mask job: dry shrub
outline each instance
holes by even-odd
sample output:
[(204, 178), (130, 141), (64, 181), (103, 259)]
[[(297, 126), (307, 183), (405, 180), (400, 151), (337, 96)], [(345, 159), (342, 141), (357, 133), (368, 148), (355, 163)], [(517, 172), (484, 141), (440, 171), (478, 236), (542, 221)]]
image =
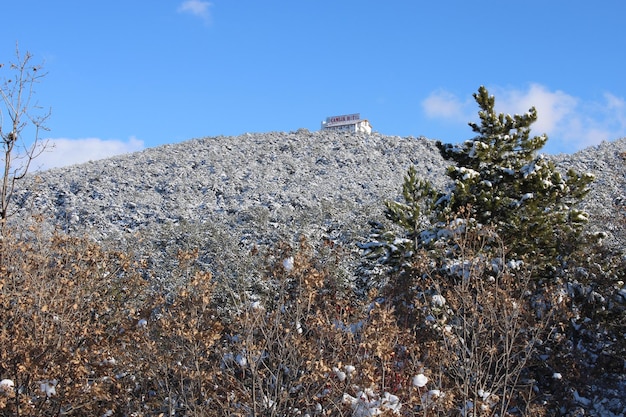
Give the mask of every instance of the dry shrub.
[(506, 259), (506, 250), (496, 234), (485, 228), (456, 228), (450, 230), (451, 240), (442, 252), (424, 251), (414, 257), (412, 267), (386, 289), (386, 296), (403, 306), (403, 314), (398, 317), (398, 322), (413, 329), (427, 355), (424, 364), (430, 371), (439, 389), (446, 395), (446, 404), (438, 410), (445, 415), (459, 412), (463, 415), (484, 416), (504, 415), (514, 409), (518, 415), (527, 413), (533, 400), (531, 379), (528, 370), (535, 363), (537, 347), (549, 336), (556, 308), (559, 304), (552, 296), (552, 290), (537, 288), (529, 268), (522, 262)]
[(133, 396), (137, 404), (132, 408), (139, 410), (159, 411), (171, 416), (177, 415), (194, 416), (213, 415), (211, 411), (215, 406), (212, 399), (215, 395), (215, 375), (218, 358), (214, 351), (215, 345), (221, 338), (223, 327), (215, 312), (213, 300), (214, 284), (210, 273), (195, 271), (187, 266), (197, 257), (197, 251), (178, 253), (179, 271), (190, 273), (188, 277), (183, 277), (176, 293), (158, 297), (151, 313), (140, 321), (136, 334), (139, 348), (125, 351), (123, 355), (126, 366), (124, 378), (134, 383)]
[(2, 244), (2, 273), (0, 284), (0, 302), (3, 309), (3, 325), (0, 329), (0, 379), (11, 380), (14, 388), (0, 391), (0, 415), (38, 416), (45, 415), (135, 415), (208, 415), (215, 385), (213, 381), (215, 366), (219, 359), (212, 349), (221, 336), (222, 325), (214, 313), (212, 278), (210, 274), (200, 272), (189, 266), (197, 256), (197, 252), (179, 253), (177, 279), (181, 282), (175, 294), (164, 294), (141, 277), (146, 265), (136, 261), (128, 254), (106, 251), (90, 240), (58, 234), (45, 238), (34, 229), (20, 237), (6, 232)]
[[(60, 235), (45, 238), (35, 232), (22, 236), (6, 234), (2, 246), (0, 302), (3, 308), (3, 325), (0, 331), (0, 379), (12, 379), (14, 387), (0, 392), (0, 415), (273, 416), (296, 415), (327, 416), (412, 415), (503, 415), (515, 405), (521, 414), (530, 400), (521, 379), (549, 319), (550, 303), (527, 295), (535, 293), (523, 268), (515, 270), (503, 258), (487, 258), (485, 247), (496, 241), (489, 236), (456, 235), (459, 258), (453, 263), (427, 255), (415, 257), (413, 275), (396, 281), (382, 294), (372, 291), (367, 298), (357, 297), (353, 288), (337, 276), (333, 249), (323, 256), (302, 241), (296, 249), (283, 245), (267, 254), (261, 281), (230, 288), (197, 266), (198, 251), (178, 252), (172, 281), (179, 285), (166, 291), (143, 279), (146, 266), (128, 254), (105, 251), (89, 240)], [(230, 305), (218, 304), (217, 300), (232, 300)]]
[(14, 382), (14, 389), (0, 398), (1, 415), (93, 415), (117, 409), (125, 400), (122, 394), (122, 386), (115, 378), (116, 357), (123, 344), (128, 342), (129, 336), (123, 329), (132, 326), (131, 319), (144, 302), (145, 283), (133, 275), (131, 258), (121, 253), (107, 253), (88, 240), (56, 234), (47, 239), (33, 230), (21, 237), (6, 229), (1, 246), (2, 258), (0, 269), (0, 305), (2, 309), (2, 325), (0, 329), (0, 377)]
[[(284, 247), (268, 258), (268, 266), (263, 281), (264, 294), (255, 293), (246, 288), (235, 289), (239, 292), (231, 298), (239, 301), (234, 307), (236, 318), (227, 326), (222, 348), (222, 360), (219, 385), (223, 388), (220, 397), (223, 409), (244, 415), (281, 415), (316, 409), (317, 397), (323, 396), (331, 370), (326, 366), (322, 357), (325, 353), (319, 345), (319, 321), (326, 322), (329, 314), (333, 315), (349, 309), (350, 302), (320, 266), (316, 265), (305, 249), (293, 256), (289, 248)], [(321, 382), (315, 375), (326, 375)]]
[(417, 358), (421, 352), (410, 332), (397, 326), (392, 306), (388, 304), (360, 300), (354, 297), (351, 289), (342, 287), (327, 267), (328, 263), (320, 259), (303, 243), (294, 255), (288, 248), (274, 254), (266, 275), (268, 294), (265, 298), (243, 292), (239, 295), (238, 318), (226, 329), (219, 386), (223, 389), (220, 398), (224, 408), (234, 415), (344, 415), (365, 416), (379, 413), (396, 414), (412, 413), (420, 399), (419, 393), (412, 385), (413, 376), (424, 371)]
[[(466, 410), (474, 415), (504, 415), (513, 401), (518, 401), (522, 392), (530, 388), (521, 383), (520, 378), (527, 365), (532, 362), (535, 348), (546, 326), (546, 320), (535, 320), (533, 313), (523, 296), (523, 292), (516, 290), (516, 286), (525, 284), (517, 281), (520, 277), (506, 273), (499, 273), (489, 281), (475, 275), (463, 280), (457, 285), (442, 291), (448, 306), (441, 306), (446, 310), (433, 324), (441, 333), (442, 360), (439, 365), (459, 401), (457, 408)], [(430, 309), (437, 309), (437, 305), (430, 300)], [(526, 404), (516, 404), (520, 408)]]

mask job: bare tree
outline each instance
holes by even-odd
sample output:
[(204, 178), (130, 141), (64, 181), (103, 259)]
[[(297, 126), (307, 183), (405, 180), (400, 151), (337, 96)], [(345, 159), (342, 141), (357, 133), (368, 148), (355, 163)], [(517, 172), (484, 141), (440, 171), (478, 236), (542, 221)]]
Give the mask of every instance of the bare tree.
[(3, 230), (7, 219), (12, 214), (9, 209), (17, 181), (21, 180), (27, 174), (33, 160), (43, 152), (48, 143), (40, 138), (41, 131), (47, 131), (46, 122), (50, 115), (50, 110), (46, 111), (39, 107), (34, 98), (35, 93), (34, 86), (46, 75), (41, 66), (32, 63), (32, 54), (28, 52), (21, 54), (16, 44), (16, 62), (10, 62), (6, 65), (0, 63), (1, 78), (0, 94), (2, 101), (0, 111), (0, 135), (3, 154), (2, 180), (0, 186), (0, 230)]

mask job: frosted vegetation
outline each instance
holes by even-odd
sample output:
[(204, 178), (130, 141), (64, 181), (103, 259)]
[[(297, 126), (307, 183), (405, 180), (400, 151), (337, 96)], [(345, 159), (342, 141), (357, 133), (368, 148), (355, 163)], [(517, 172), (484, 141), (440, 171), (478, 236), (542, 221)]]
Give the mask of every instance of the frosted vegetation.
[[(538, 156), (543, 139), (524, 130), (533, 112), (516, 119), (512, 131), (494, 134), (484, 123), (473, 125), (474, 133), (491, 139), (447, 146), (425, 138), (300, 131), (204, 138), (29, 176), (14, 194), (14, 215), (2, 240), (2, 283), (0, 295), (5, 313), (0, 338), (0, 415), (345, 416), (402, 415), (438, 416), (573, 415), (624, 416), (626, 392), (626, 295), (623, 248), (626, 243), (626, 140), (622, 139), (570, 155)], [(506, 145), (489, 146), (489, 140), (506, 141), (521, 137), (523, 145), (497, 155)], [(481, 122), (496, 123), (485, 107)], [(538, 230), (535, 247), (525, 240)]]
[[(34, 211), (42, 213), (64, 231), (88, 235), (100, 242), (114, 242), (115, 247), (133, 246), (140, 236), (146, 244), (132, 250), (145, 250), (161, 270), (179, 248), (201, 247), (201, 262), (214, 273), (227, 268), (230, 274), (240, 273), (247, 253), (255, 246), (265, 246), (282, 240), (296, 241), (302, 233), (316, 243), (324, 239), (345, 243), (358, 241), (369, 233), (368, 221), (382, 217), (384, 197), (397, 195), (404, 171), (415, 164), (420, 174), (441, 183), (445, 181), (445, 165), (433, 141), (422, 138), (404, 138), (379, 135), (350, 135), (302, 131), (288, 133), (247, 134), (237, 137), (218, 137), (198, 139), (175, 145), (168, 145), (133, 154), (42, 173), (18, 193), (17, 200), (24, 208), (22, 222)], [(156, 269), (156, 273), (167, 279), (168, 273)]]

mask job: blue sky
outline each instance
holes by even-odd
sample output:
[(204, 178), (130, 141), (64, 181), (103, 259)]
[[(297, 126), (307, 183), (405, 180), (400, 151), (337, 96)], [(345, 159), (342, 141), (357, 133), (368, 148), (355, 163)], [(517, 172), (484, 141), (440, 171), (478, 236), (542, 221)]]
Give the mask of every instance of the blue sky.
[(37, 160), (42, 167), (58, 166), (206, 136), (237, 135), (249, 132), (316, 130), (327, 116), (354, 113), (370, 120), (375, 131), (388, 135), (423, 136), (448, 142), (458, 142), (474, 136), (466, 123), (477, 120), (477, 107), (471, 95), (483, 84), (495, 95), (498, 111), (521, 114), (534, 105), (540, 114), (533, 133), (548, 133), (547, 153), (573, 152), (584, 147), (626, 136), (626, 24), (626, 3), (621, 0), (592, 1), (529, 0), (525, 1), (309, 0), (289, 1), (231, 0), (55, 0), (22, 0), (3, 3), (0, 30), (0, 63), (14, 58), (16, 42), (42, 63), (49, 74), (37, 88), (38, 103), (52, 109), (47, 136), (56, 146)]

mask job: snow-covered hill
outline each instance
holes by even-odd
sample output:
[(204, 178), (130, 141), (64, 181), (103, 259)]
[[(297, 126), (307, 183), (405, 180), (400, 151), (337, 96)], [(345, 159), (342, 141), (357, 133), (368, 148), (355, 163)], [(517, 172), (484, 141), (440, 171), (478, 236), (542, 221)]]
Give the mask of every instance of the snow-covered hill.
[[(447, 162), (440, 156), (434, 141), (424, 138), (302, 131), (247, 134), (235, 137), (210, 137), (148, 149), (140, 152), (41, 173), (20, 184), (22, 188), (16, 195), (20, 210), (14, 221), (26, 222), (33, 211), (39, 212), (61, 229), (88, 234), (97, 240), (124, 243), (139, 234), (145, 239), (164, 239), (163, 231), (172, 231), (187, 227), (201, 234), (199, 228), (212, 235), (220, 234), (230, 245), (243, 247), (281, 239), (291, 240), (302, 233), (317, 241), (323, 238), (348, 242), (364, 237), (369, 231), (368, 220), (383, 220), (383, 200), (399, 198), (403, 176), (410, 165), (415, 165), (419, 173), (441, 187), (445, 187)], [(595, 227), (611, 232), (610, 242), (623, 245), (626, 241), (626, 138), (587, 149), (572, 155), (553, 156), (561, 168), (595, 173), (597, 179), (587, 200)]]

